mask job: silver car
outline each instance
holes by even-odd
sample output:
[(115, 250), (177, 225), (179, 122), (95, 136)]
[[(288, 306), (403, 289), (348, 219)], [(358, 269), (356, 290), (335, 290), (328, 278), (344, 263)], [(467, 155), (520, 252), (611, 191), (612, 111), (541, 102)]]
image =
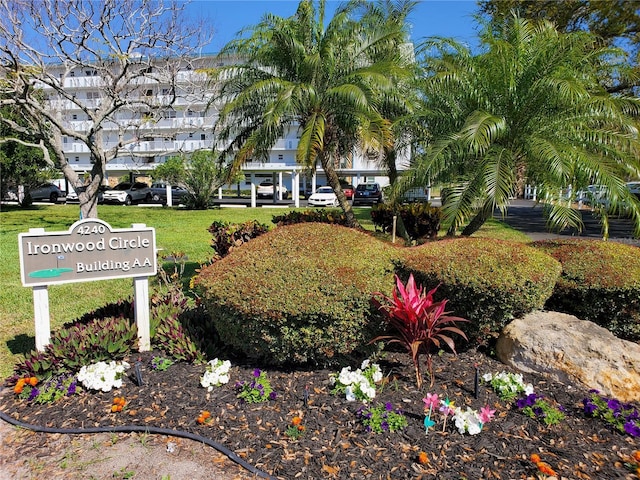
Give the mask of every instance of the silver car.
[(150, 201), (152, 196), (150, 188), (146, 183), (140, 182), (124, 182), (117, 185), (112, 189), (106, 190), (103, 195), (103, 199), (104, 203), (117, 203), (125, 205), (146, 201)]

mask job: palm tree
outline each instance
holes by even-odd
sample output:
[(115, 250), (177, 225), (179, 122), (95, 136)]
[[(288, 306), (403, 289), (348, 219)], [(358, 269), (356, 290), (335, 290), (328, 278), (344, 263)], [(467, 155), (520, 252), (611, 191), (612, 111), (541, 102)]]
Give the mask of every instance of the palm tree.
[(624, 209), (630, 213), (640, 233), (640, 204), (625, 187), (625, 179), (638, 176), (640, 169), (637, 121), (640, 104), (638, 97), (611, 96), (598, 82), (599, 75), (614, 68), (621, 51), (600, 47), (592, 35), (584, 32), (560, 33), (549, 22), (526, 20), (513, 16), (498, 23), (488, 24), (480, 35), (482, 52), (474, 56), (468, 48), (447, 39), (427, 40), (421, 47), (420, 60), (426, 71), (420, 87), (423, 97), (423, 109), (413, 117), (412, 123), (426, 127), (428, 134), (424, 136), (410, 176), (403, 178), (403, 187), (423, 184), (430, 176), (449, 186), (443, 208), (444, 222), (452, 235), (463, 226), (462, 235), (472, 235), (498, 207), (503, 213), (526, 179), (539, 186), (545, 198), (549, 223), (553, 228), (582, 227), (581, 217), (559, 193), (570, 186), (576, 190), (588, 184), (599, 184), (606, 187), (611, 204), (601, 212), (604, 237), (608, 235), (607, 213)]
[(235, 39), (222, 49), (221, 55), (241, 59), (243, 63), (216, 71), (212, 79), (219, 85), (221, 110), (216, 127), (224, 156), (233, 156), (233, 165), (238, 168), (251, 157), (265, 157), (274, 143), (290, 129), (300, 129), (300, 139), (296, 157), (297, 162), (313, 170), (319, 161), (326, 175), (328, 183), (334, 190), (351, 226), (359, 225), (342, 190), (336, 170), (340, 159), (349, 155), (356, 149), (380, 151), (393, 143), (391, 123), (383, 114), (380, 107), (384, 99), (392, 103), (396, 80), (410, 73), (408, 58), (400, 48), (406, 39), (404, 27), (400, 22), (371, 22), (366, 14), (358, 21), (351, 15), (359, 2), (354, 2), (338, 9), (325, 29), (324, 22), (324, 0), (318, 1), (317, 6), (310, 0), (302, 0), (294, 16), (288, 18), (266, 15), (259, 24), (248, 29), (249, 37)]

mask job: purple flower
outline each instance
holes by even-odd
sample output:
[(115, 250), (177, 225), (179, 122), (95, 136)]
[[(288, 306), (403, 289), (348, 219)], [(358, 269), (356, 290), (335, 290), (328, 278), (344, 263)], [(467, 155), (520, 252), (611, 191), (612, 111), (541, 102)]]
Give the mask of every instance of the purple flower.
[(589, 400), (589, 399), (585, 398), (584, 400), (583, 398), (584, 410), (585, 414), (589, 415), (593, 415), (594, 412), (598, 409), (597, 405), (596, 405)]
[(40, 392), (39, 391), (36, 387), (33, 387), (28, 398), (28, 401), (32, 401), (33, 400), (38, 396)]
[(389, 412), (393, 410), (393, 406), (391, 402), (387, 402), (385, 405), (385, 410)]
[(73, 381), (69, 386), (67, 390), (67, 395), (70, 396), (76, 393), (76, 381)]
[(273, 391), (269, 394), (269, 399), (271, 400), (275, 400), (277, 397), (277, 393)]
[(629, 434), (635, 437), (639, 437), (640, 435), (640, 426), (639, 426), (635, 423), (631, 421), (629, 421), (624, 424), (624, 431)]
[(618, 413), (622, 406), (620, 401), (616, 399), (609, 399), (607, 403), (608, 408), (617, 413)]
[(253, 376), (257, 378), (260, 377), (261, 373), (260, 369), (258, 369), (256, 368), (253, 373)]
[(389, 429), (389, 425), (387, 421), (383, 421), (381, 424), (381, 428), (385, 431), (388, 431)]

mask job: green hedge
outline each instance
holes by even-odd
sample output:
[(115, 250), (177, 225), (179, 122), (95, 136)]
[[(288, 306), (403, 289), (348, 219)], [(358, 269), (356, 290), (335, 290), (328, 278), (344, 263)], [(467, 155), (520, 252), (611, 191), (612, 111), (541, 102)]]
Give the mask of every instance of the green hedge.
[(531, 247), (518, 243), (481, 238), (456, 238), (429, 243), (407, 250), (397, 265), (399, 276), (405, 281), (412, 272), (416, 281), (430, 289), (440, 284), (435, 299), (448, 298), (447, 310), (453, 315), (465, 318), (471, 322), (459, 324), (472, 342), (485, 343), (488, 338), (500, 332), (510, 320), (542, 307), (551, 294), (561, 271), (561, 265), (548, 255)]
[(535, 242), (531, 245), (555, 258), (562, 264), (562, 274), (552, 295), (547, 302), (546, 308), (571, 314), (585, 320), (590, 320), (609, 330), (617, 336), (632, 341), (640, 341), (640, 248), (619, 243), (591, 240), (564, 239)]
[(324, 363), (362, 350), (381, 330), (382, 324), (370, 301), (373, 292), (381, 291), (389, 295), (393, 285), (393, 260), (399, 250), (360, 231), (336, 225), (317, 223), (303, 223), (278, 228), (253, 240), (223, 259), (203, 269), (194, 282), (200, 291), (221, 339), (247, 356), (272, 365), (313, 362)]

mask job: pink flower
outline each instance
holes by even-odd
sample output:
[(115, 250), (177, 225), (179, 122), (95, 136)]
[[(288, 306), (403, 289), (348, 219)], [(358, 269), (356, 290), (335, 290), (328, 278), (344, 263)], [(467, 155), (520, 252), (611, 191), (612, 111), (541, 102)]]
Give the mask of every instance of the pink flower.
[(423, 398), (423, 402), (425, 403), (425, 410), (432, 410), (437, 408), (439, 404), (440, 400), (438, 394), (433, 394), (427, 393), (425, 398)]
[(484, 406), (486, 407), (482, 407), (479, 415), (480, 421), (484, 424), (488, 423), (494, 417), (495, 411), (496, 410), (491, 410), (489, 406)]

